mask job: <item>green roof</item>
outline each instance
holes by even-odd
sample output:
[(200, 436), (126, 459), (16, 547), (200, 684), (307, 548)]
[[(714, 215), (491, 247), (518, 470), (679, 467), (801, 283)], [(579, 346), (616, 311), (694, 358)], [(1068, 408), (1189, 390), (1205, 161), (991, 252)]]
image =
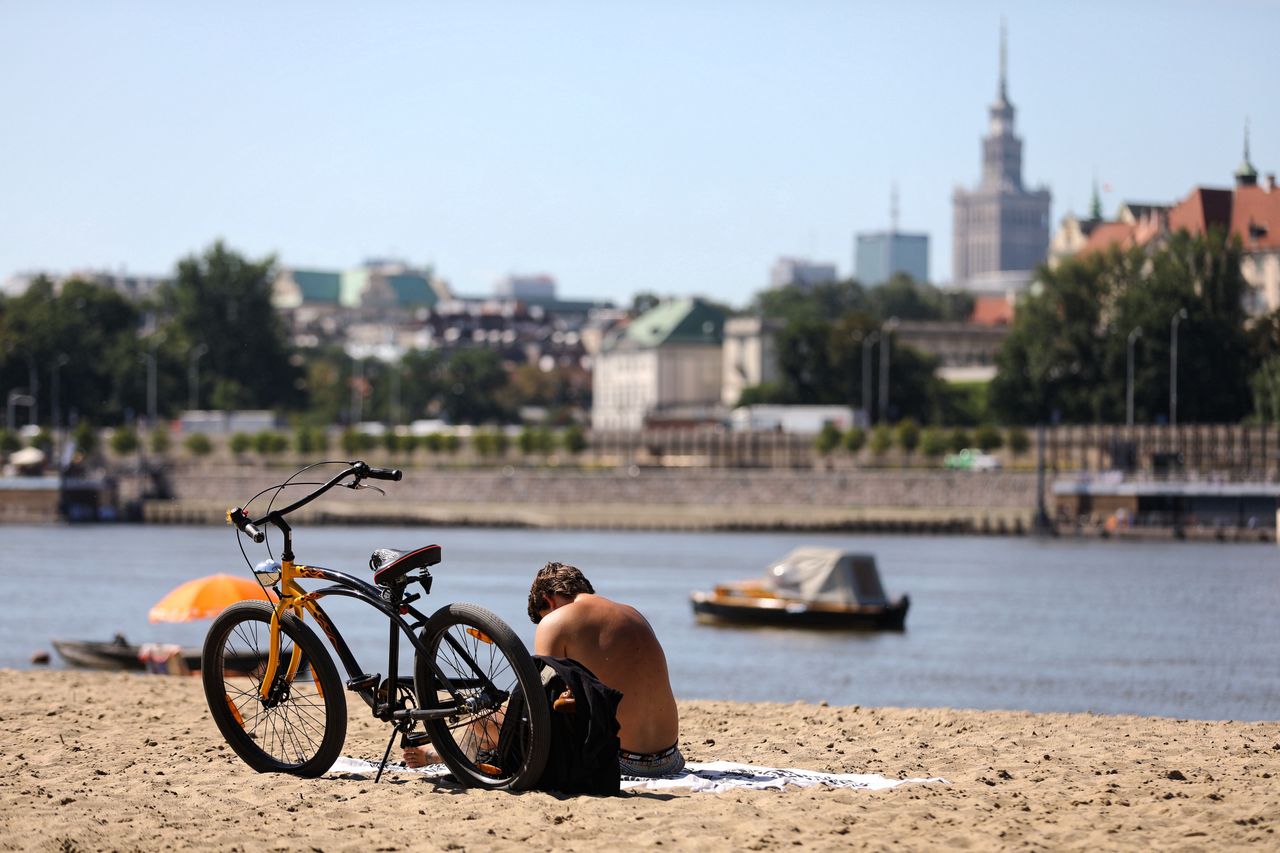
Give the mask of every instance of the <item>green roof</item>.
[(305, 270), (293, 270), (290, 275), (300, 290), (302, 303), (326, 302), (335, 303), (339, 301), (340, 287), (340, 277), (339, 273)]
[(685, 298), (664, 303), (645, 313), (631, 322), (620, 337), (614, 341), (615, 345), (627, 344), (639, 348), (654, 348), (665, 345), (682, 344), (696, 344), (719, 345), (723, 342), (724, 313), (699, 298)]
[(409, 274), (393, 274), (386, 277), (387, 282), (396, 293), (398, 306), (413, 305), (422, 305), (430, 307), (436, 304), (438, 298), (427, 279), (423, 275)]

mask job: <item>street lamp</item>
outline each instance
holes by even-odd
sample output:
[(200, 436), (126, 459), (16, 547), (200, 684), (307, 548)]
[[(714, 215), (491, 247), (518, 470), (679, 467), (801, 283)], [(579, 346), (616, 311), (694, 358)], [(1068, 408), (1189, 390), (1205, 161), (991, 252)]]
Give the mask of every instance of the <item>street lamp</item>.
[(148, 428), (154, 428), (157, 420), (157, 366), (156, 349), (164, 338), (164, 334), (155, 334), (150, 338), (148, 351), (138, 357), (147, 365), (147, 400)]
[[(30, 351), (23, 347), (15, 346), (9, 346), (6, 351), (20, 353), (26, 360), (28, 364), (29, 374), (28, 388), (26, 389), (29, 402), (25, 403), (29, 408), (28, 424), (35, 424), (38, 418), (38, 395), (39, 387), (38, 374), (34, 357)], [(14, 426), (10, 423), (10, 429)]]
[(199, 343), (190, 349), (189, 358), (188, 381), (189, 389), (188, 410), (193, 411), (198, 408), (199, 390), (198, 360), (208, 352), (208, 346), (204, 343)]
[(55, 358), (51, 370), (51, 380), (52, 430), (55, 461), (61, 460), (61, 418), (60, 395), (60, 368), (69, 363), (70, 359), (65, 353), (58, 352)]
[(880, 339), (881, 352), (879, 398), (879, 417), (884, 420), (888, 415), (889, 391), (889, 374), (891, 333), (900, 325), (897, 316), (888, 319), (882, 326), (882, 333)]
[(871, 377), (871, 365), (870, 356), (871, 348), (881, 336), (879, 330), (872, 330), (863, 339), (862, 368), (861, 405), (865, 426), (869, 427), (871, 423), (870, 395)]
[(1131, 428), (1134, 423), (1134, 348), (1136, 339), (1143, 335), (1141, 326), (1134, 328), (1129, 334), (1127, 340), (1126, 415), (1126, 425)]
[(1171, 355), (1170, 378), (1170, 411), (1169, 420), (1171, 426), (1177, 426), (1177, 394), (1178, 376), (1177, 372), (1178, 352), (1178, 326), (1180, 321), (1188, 318), (1188, 313), (1185, 308), (1180, 308), (1171, 318)]

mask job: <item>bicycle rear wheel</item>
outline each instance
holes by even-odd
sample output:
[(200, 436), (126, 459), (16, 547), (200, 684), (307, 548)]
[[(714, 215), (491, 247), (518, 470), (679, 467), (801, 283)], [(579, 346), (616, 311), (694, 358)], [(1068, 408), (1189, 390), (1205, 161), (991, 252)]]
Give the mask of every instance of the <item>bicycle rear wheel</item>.
[[(215, 620), (206, 637), (201, 664), (203, 686), (211, 714), (228, 744), (248, 765), (259, 772), (279, 772), (314, 778), (328, 770), (340, 753), (345, 738), (347, 718), (344, 690), (332, 661), (316, 634), (294, 616), (286, 613), (280, 620), (279, 666), (266, 700), (260, 691), (269, 653), (272, 606), (266, 602), (246, 601), (228, 607)], [(287, 674), (295, 648), (300, 652), (299, 664), (292, 680)]]
[[(550, 747), (550, 714), (532, 658), (515, 632), (491, 611), (475, 605), (458, 603), (446, 606), (431, 616), (420, 633), (431, 657), (415, 656), (415, 688), (420, 706), (426, 708), (456, 701), (439, 683), (426, 660), (432, 660), (460, 697), (456, 714), (445, 719), (427, 720), (425, 724), (434, 746), (460, 783), (474, 787), (519, 790), (531, 788), (542, 774)], [(498, 734), (504, 728), (520, 749), (500, 767), (498, 755)], [(517, 687), (532, 701), (523, 702), (519, 720), (505, 721), (508, 699)]]

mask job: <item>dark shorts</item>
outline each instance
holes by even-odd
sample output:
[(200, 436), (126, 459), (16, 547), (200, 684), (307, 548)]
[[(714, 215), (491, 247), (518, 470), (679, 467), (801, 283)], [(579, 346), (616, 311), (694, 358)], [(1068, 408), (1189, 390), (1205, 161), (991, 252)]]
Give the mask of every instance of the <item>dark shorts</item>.
[(654, 753), (636, 753), (619, 749), (619, 768), (622, 776), (659, 777), (675, 774), (684, 768), (685, 760), (678, 748), (678, 744), (674, 744), (670, 747)]

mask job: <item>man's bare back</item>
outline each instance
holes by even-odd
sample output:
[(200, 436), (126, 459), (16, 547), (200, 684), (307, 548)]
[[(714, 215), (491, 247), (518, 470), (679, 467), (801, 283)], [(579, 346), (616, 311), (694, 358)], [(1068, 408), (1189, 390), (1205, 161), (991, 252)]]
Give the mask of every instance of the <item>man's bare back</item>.
[(636, 609), (589, 592), (572, 595), (557, 593), (549, 597), (535, 636), (535, 654), (573, 658), (587, 667), (604, 683), (622, 692), (623, 698), (617, 710), (621, 748), (629, 752), (653, 753), (677, 743), (679, 727), (678, 713), (671, 688), (665, 655), (649, 623)]

